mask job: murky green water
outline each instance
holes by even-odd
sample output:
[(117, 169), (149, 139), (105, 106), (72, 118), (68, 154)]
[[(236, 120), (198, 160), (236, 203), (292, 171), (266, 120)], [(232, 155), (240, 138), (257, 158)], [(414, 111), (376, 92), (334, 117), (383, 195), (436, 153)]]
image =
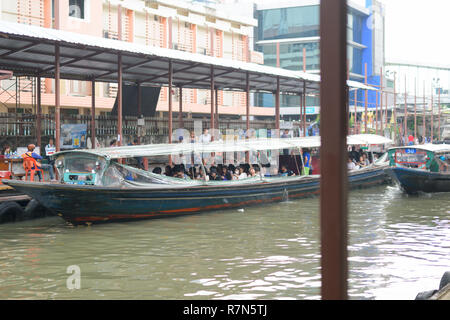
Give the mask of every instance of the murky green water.
[[(0, 299), (320, 299), (320, 263), (318, 197), (258, 207), (224, 211), (167, 219), (97, 225), (89, 227), (71, 227), (57, 217), (12, 224), (0, 225)], [(380, 187), (350, 192), (349, 233), (349, 295), (351, 299), (413, 299), (418, 292), (437, 288), (442, 274), (450, 269), (450, 194), (436, 194), (431, 196), (407, 197), (394, 187)], [(77, 265), (81, 273), (81, 289), (67, 289), (67, 267)]]

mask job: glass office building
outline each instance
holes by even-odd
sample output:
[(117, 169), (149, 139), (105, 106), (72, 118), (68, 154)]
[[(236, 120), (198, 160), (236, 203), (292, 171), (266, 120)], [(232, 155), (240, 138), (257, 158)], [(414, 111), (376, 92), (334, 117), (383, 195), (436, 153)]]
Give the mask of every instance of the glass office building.
[[(320, 0), (279, 0), (277, 1), (263, 1), (256, 6), (255, 16), (258, 20), (258, 26), (255, 31), (255, 49), (264, 53), (264, 64), (271, 66), (300, 71), (303, 70), (303, 60), (307, 72), (320, 73), (320, 36), (319, 32), (320, 24)], [(350, 79), (365, 82), (365, 67), (367, 63), (367, 80), (369, 84), (380, 85), (380, 69), (384, 63), (384, 8), (377, 0), (365, 0), (364, 3), (349, 1), (347, 35)], [(300, 102), (299, 98), (290, 96), (281, 98), (281, 107), (289, 107), (298, 109)], [(257, 105), (272, 107), (274, 103), (272, 95), (268, 94), (257, 95)], [(319, 107), (319, 102), (317, 98), (307, 97), (307, 107)], [(375, 95), (369, 95), (369, 107), (375, 107)], [(364, 93), (360, 92), (357, 101), (364, 101)], [(318, 113), (318, 108), (308, 108), (313, 113)], [(304, 48), (306, 53), (305, 60), (303, 56)]]

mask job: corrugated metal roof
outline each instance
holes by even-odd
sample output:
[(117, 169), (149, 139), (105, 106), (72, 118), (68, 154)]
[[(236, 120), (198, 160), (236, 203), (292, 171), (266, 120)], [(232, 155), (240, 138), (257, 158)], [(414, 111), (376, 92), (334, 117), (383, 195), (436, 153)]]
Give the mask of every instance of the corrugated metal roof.
[(276, 78), (280, 76), (280, 88), (282, 92), (298, 94), (303, 91), (303, 81), (306, 82), (307, 91), (318, 91), (320, 78), (316, 75), (267, 66), (219, 58), (187, 52), (138, 44), (64, 31), (1, 21), (0, 26), (0, 68), (12, 70), (17, 74), (48, 77), (54, 77), (54, 65), (55, 45), (60, 46), (61, 58), (61, 78), (113, 82), (117, 82), (117, 56), (121, 53), (123, 64), (123, 79), (127, 82), (136, 82), (149, 85), (164, 85), (168, 83), (168, 64), (171, 59), (173, 66), (173, 85), (191, 88), (210, 88), (210, 79), (211, 65), (214, 69), (215, 85), (218, 89), (245, 90), (246, 73), (249, 73), (251, 90), (273, 92), (276, 88)]
[[(55, 49), (56, 44), (60, 47), (61, 79), (92, 80), (107, 82), (117, 82), (118, 55), (122, 55), (123, 67), (123, 78), (124, 82), (140, 83), (144, 85), (159, 86), (168, 84), (168, 65), (171, 60), (173, 67), (173, 85), (188, 88), (210, 88), (210, 79), (211, 67), (214, 68), (215, 85), (216, 89), (245, 90), (246, 74), (250, 74), (250, 90), (272, 92), (276, 91), (276, 78), (280, 77), (280, 91), (286, 93), (298, 94), (303, 92), (303, 82), (305, 82), (307, 92), (318, 91), (320, 79), (319, 75), (226, 59), (187, 52), (138, 44), (64, 31), (8, 22), (0, 21), (0, 68), (10, 70), (19, 75), (54, 77)], [(348, 85), (354, 88), (374, 90), (356, 81), (348, 81)]]

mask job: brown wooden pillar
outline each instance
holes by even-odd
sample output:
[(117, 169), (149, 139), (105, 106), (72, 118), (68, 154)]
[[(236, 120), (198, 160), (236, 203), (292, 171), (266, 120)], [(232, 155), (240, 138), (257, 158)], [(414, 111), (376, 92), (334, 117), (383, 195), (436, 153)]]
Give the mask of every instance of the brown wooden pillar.
[(250, 85), (249, 78), (249, 74), (247, 71), (246, 76), (246, 126), (247, 134), (248, 134), (250, 127)]
[(92, 80), (91, 85), (92, 94), (91, 95), (92, 98), (91, 103), (91, 141), (92, 145), (91, 148), (94, 149), (96, 148), (96, 142), (95, 144), (96, 138), (96, 121), (95, 117), (96, 111), (96, 103), (95, 98), (96, 100), (95, 93), (95, 80)]
[(211, 137), (213, 137), (214, 121), (214, 110), (215, 112), (214, 103), (214, 94), (215, 90), (214, 77), (214, 67), (215, 66), (211, 65), (210, 70), (210, 121)]
[(172, 104), (173, 76), (173, 71), (172, 60), (169, 60), (168, 69), (169, 67), (168, 74), (168, 140), (169, 144), (172, 143), (173, 120), (173, 108)]
[(123, 98), (123, 76), (122, 72), (123, 68), (122, 61), (122, 56), (120, 52), (118, 55), (118, 90), (117, 94), (118, 108), (118, 116), (117, 135), (118, 138), (117, 141), (118, 146), (122, 146), (123, 136), (122, 124), (123, 122), (122, 116)]
[(42, 151), (41, 131), (42, 133), (42, 120), (41, 122), (42, 116), (41, 95), (41, 77), (37, 77), (36, 94), (37, 105), (36, 108), (36, 136), (37, 144), (40, 148)]
[(55, 141), (56, 151), (60, 151), (60, 126), (61, 128), (60, 121), (60, 66), (60, 49), (58, 45), (55, 45)]
[(320, 95), (321, 107), (321, 171), (320, 194), (321, 228), (321, 260), (322, 284), (321, 291), (322, 299), (347, 299), (347, 279), (348, 275), (347, 250), (347, 199), (348, 195), (347, 160), (347, 148), (346, 137), (348, 122), (346, 111), (346, 70), (347, 48), (347, 0), (322, 0), (320, 4), (320, 45), (321, 85)]

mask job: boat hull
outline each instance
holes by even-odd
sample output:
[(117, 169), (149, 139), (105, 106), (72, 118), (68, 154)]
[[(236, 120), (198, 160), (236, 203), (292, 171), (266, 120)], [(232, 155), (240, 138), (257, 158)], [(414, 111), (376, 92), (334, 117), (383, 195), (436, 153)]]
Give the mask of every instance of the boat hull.
[[(164, 186), (146, 189), (138, 188), (127, 189), (86, 186), (18, 181), (10, 180), (5, 183), (9, 185), (39, 201), (42, 205), (53, 211), (72, 224), (93, 223), (167, 217), (213, 210), (248, 206), (312, 196), (319, 193), (320, 183), (320, 176), (311, 176), (309, 177), (290, 177), (282, 181), (264, 182), (258, 182), (250, 184), (232, 184), (200, 186)], [(357, 173), (349, 173), (349, 188), (360, 188), (383, 184), (390, 180), (384, 171), (384, 167), (365, 169)]]
[(424, 170), (407, 168), (397, 167), (391, 167), (384, 170), (390, 176), (395, 183), (399, 185), (404, 192), (408, 194), (417, 194), (420, 192), (430, 193), (443, 192), (450, 192), (450, 175), (425, 171)]

